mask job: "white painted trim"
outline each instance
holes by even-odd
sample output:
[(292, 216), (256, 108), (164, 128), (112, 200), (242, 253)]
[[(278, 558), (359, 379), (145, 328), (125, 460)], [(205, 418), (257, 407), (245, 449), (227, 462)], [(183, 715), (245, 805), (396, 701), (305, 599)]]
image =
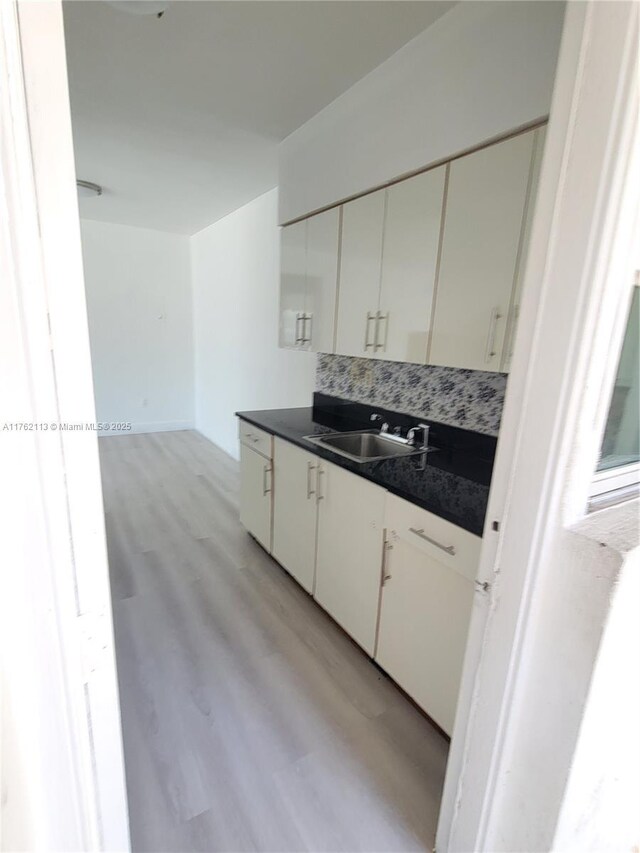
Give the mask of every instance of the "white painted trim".
[(138, 423), (132, 422), (130, 430), (102, 430), (98, 431), (99, 437), (117, 435), (122, 435), (141, 434), (170, 431), (190, 430), (194, 429), (194, 421), (169, 421), (167, 422), (158, 422)]
[[(11, 835), (3, 833), (3, 848), (50, 850), (128, 850), (129, 834), (97, 440), (95, 433), (34, 432), (0, 433), (3, 455), (0, 498), (9, 529), (2, 538), (3, 592), (3, 677), (9, 685), (13, 744), (22, 766), (3, 776), (3, 817), (10, 811)], [(62, 9), (59, 0), (44, 3), (0, 2), (0, 123), (2, 127), (0, 199), (0, 295), (4, 310), (0, 311), (0, 361), (2, 422), (95, 422), (66, 69)]]
[(631, 464), (615, 467), (595, 472), (589, 492), (589, 497), (592, 498), (616, 490), (628, 487), (640, 483), (640, 463), (633, 463)]
[[(489, 595), (476, 597), (437, 840), (438, 851), (516, 849), (505, 828), (507, 810), (502, 808), (515, 787), (509, 761), (523, 733), (517, 726), (520, 699), (535, 689), (527, 656), (535, 653), (541, 614), (532, 603), (554, 586), (546, 571), (564, 554), (571, 554), (572, 540), (567, 528), (584, 516), (626, 322), (634, 229), (640, 207), (637, 140), (637, 66), (638, 6), (632, 3), (604, 4), (590, 2), (568, 5), (525, 279), (519, 327), (494, 472), (478, 580), (489, 583)], [(541, 810), (537, 831), (552, 842), (554, 816)], [(558, 767), (569, 762), (572, 744), (569, 736), (553, 759)], [(564, 714), (575, 735), (576, 706)], [(541, 793), (530, 785), (529, 802)], [(602, 608), (606, 607), (607, 589), (603, 589)], [(521, 832), (525, 833), (524, 818), (519, 814)]]

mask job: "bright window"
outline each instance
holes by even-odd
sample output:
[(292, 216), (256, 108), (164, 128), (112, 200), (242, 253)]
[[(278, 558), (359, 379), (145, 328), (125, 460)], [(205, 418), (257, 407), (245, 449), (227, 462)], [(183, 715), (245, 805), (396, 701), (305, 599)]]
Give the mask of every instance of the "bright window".
[(591, 492), (592, 506), (597, 507), (635, 496), (640, 490), (640, 286), (634, 286), (627, 326), (613, 390), (598, 464)]

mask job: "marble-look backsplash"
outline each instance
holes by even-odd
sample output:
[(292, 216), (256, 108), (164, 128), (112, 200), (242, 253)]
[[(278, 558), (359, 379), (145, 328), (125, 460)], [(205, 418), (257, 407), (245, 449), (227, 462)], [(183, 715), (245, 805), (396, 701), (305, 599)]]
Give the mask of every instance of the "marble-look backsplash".
[(507, 374), (425, 365), (410, 364), (319, 353), (316, 374), (316, 389), (321, 392), (359, 402), (396, 410), (453, 426), (492, 435), (498, 435), (507, 380)]

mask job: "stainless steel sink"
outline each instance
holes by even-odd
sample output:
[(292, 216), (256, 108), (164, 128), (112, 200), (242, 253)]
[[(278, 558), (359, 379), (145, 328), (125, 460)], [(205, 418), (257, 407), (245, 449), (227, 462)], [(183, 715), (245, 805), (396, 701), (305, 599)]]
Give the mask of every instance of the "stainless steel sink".
[(365, 431), (361, 432), (333, 433), (324, 435), (306, 436), (306, 439), (331, 451), (360, 463), (375, 461), (401, 456), (415, 455), (424, 451), (414, 446), (401, 443), (390, 437), (386, 437), (375, 431)]

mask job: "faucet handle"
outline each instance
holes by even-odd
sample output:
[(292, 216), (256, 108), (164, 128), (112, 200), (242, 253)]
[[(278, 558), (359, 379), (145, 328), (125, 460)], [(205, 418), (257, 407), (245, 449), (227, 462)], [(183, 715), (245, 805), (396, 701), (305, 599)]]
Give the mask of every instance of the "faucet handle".
[(428, 445), (428, 439), (430, 427), (428, 424), (420, 423), (408, 431), (407, 437), (410, 441), (415, 442), (415, 438), (417, 430), (422, 430), (423, 435), (422, 448), (426, 449)]
[(381, 428), (381, 432), (384, 433), (388, 432), (389, 428), (389, 424), (383, 420), (382, 416), (378, 413), (374, 413), (370, 415), (370, 422), (379, 421), (383, 421)]

